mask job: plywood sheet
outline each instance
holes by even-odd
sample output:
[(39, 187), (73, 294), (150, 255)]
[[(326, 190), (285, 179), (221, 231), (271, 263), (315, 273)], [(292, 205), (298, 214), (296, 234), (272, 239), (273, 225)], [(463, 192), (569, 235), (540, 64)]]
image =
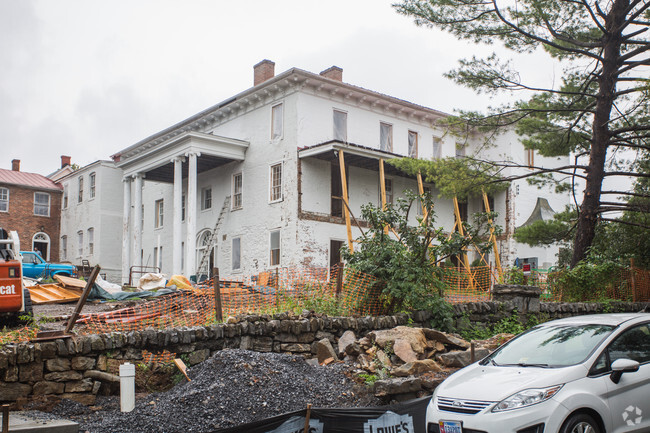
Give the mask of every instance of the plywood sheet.
[(70, 287), (75, 288), (84, 289), (86, 285), (86, 281), (84, 281), (80, 279), (69, 277), (57, 275), (53, 276), (59, 283), (65, 287), (70, 288)]
[(65, 288), (55, 284), (44, 284), (34, 286), (27, 288), (30, 292), (32, 303), (36, 305), (41, 304), (63, 303), (76, 302), (81, 296), (82, 290), (74, 288)]

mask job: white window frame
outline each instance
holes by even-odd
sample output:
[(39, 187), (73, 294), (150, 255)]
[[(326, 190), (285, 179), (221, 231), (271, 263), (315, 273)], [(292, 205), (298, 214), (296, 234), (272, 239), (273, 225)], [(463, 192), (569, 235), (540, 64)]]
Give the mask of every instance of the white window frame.
[[(276, 267), (280, 266), (282, 261), (281, 257), (281, 242), (282, 238), (281, 233), (281, 229), (277, 228), (279, 229), (274, 229), (269, 232), (269, 267)], [(272, 238), (274, 233), (278, 233), (278, 245), (277, 252), (278, 250), (277, 259), (277, 263), (273, 263), (273, 243)]]
[(92, 227), (87, 229), (87, 234), (88, 252), (89, 256), (94, 254), (94, 227)]
[[(379, 149), (383, 151), (392, 152), (393, 150), (393, 126), (391, 123), (380, 121), (380, 126)], [(384, 148), (382, 141), (382, 131), (383, 127), (387, 127), (389, 132), (387, 136), (387, 148)]]
[[(232, 175), (232, 210), (238, 210), (243, 208), (243, 172), (239, 172)], [(239, 192), (237, 189), (237, 178), (239, 178)]]
[(83, 191), (84, 185), (83, 176), (79, 176), (78, 181), (78, 203), (82, 203), (83, 201)]
[[(418, 148), (419, 144), (419, 133), (416, 131), (412, 130), (408, 130), (407, 135), (407, 156), (411, 158), (418, 158), (418, 154), (419, 150)], [(414, 137), (414, 152), (412, 152), (411, 145), (411, 137)]]
[(436, 136), (434, 135), (432, 139), (432, 158), (434, 159), (438, 159), (442, 158), (442, 137)]
[[(241, 272), (241, 255), (242, 257), (241, 250), (241, 236), (233, 236), (231, 243), (231, 268), (233, 272)], [(237, 240), (238, 246), (237, 267), (235, 267), (235, 244)]]
[[(34, 207), (33, 211), (34, 215), (38, 216), (49, 217), (50, 215), (50, 205), (51, 201), (50, 198), (50, 194), (45, 192), (36, 191), (34, 194), (33, 198), (34, 202)], [(37, 201), (37, 196), (40, 195), (43, 197), (47, 197), (47, 204), (39, 203)], [(37, 206), (39, 206), (39, 208), (45, 208), (45, 205), (47, 210), (46, 214), (41, 213), (37, 213)]]
[[(283, 201), (283, 176), (284, 172), (283, 167), (283, 162), (280, 162), (269, 165), (269, 203), (274, 203)], [(279, 166), (280, 168), (279, 193), (279, 197), (274, 196), (274, 181), (273, 168)]]
[[(205, 187), (201, 189), (201, 209), (202, 211), (206, 211), (212, 209), (213, 200), (212, 197), (212, 188), (210, 185), (209, 187)], [(209, 204), (208, 202), (209, 199)]]
[[(333, 119), (332, 117), (333, 125), (333, 139), (344, 142), (348, 142), (348, 137), (347, 118), (348, 114), (346, 111), (334, 108), (333, 111)], [(337, 127), (336, 118), (337, 114), (343, 115), (342, 119), (344, 120), (343, 130), (342, 132), (343, 136), (338, 138), (337, 133)]]
[(77, 233), (78, 251), (78, 257), (82, 257), (83, 256), (84, 246), (83, 244), (84, 240), (84, 234), (83, 230), (79, 230)]
[(154, 228), (157, 229), (163, 228), (164, 222), (164, 199), (160, 199), (155, 201), (154, 206)]
[(94, 199), (96, 194), (96, 172), (93, 172), (89, 174), (89, 199)]
[[(284, 104), (285, 103), (282, 102), (272, 105), (271, 110), (271, 123), (270, 134), (272, 142), (277, 142), (282, 140), (284, 131)], [(276, 125), (277, 110), (279, 110), (279, 123)], [(275, 130), (279, 128), (279, 132)]]
[(0, 190), (0, 212), (8, 212), (9, 210), (9, 202), (10, 192), (8, 188), (1, 187)]

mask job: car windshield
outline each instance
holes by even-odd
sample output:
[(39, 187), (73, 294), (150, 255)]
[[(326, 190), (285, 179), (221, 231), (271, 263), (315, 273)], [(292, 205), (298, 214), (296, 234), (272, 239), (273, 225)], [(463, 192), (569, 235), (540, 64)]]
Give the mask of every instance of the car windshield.
[(589, 355), (613, 330), (614, 326), (598, 325), (566, 325), (562, 326), (541, 326), (532, 329), (513, 340), (484, 360), (483, 364), (490, 363), (494, 365), (544, 367), (562, 367), (576, 364), (585, 360)]

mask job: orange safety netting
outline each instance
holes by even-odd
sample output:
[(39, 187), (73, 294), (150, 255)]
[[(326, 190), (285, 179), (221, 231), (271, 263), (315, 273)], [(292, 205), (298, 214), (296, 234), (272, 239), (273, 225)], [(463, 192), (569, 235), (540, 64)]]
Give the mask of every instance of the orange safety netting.
[(176, 354), (168, 351), (169, 350), (164, 350), (160, 352), (151, 352), (143, 349), (142, 354), (142, 362), (146, 364), (163, 363), (172, 363), (176, 357)]
[(452, 268), (442, 268), (443, 280), (445, 284), (444, 297), (447, 301), (453, 303), (470, 302), (487, 301), (491, 299), (490, 293), (493, 282), (496, 281), (498, 276), (495, 269), (489, 266), (480, 266), (467, 269), (462, 267)]

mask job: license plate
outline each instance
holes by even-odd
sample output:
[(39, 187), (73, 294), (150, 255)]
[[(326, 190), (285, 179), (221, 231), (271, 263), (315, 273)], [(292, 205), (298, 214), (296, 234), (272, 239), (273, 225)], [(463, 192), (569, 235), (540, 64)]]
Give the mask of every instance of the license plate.
[(462, 433), (462, 426), (461, 422), (457, 421), (439, 421), (439, 425), (440, 433)]

